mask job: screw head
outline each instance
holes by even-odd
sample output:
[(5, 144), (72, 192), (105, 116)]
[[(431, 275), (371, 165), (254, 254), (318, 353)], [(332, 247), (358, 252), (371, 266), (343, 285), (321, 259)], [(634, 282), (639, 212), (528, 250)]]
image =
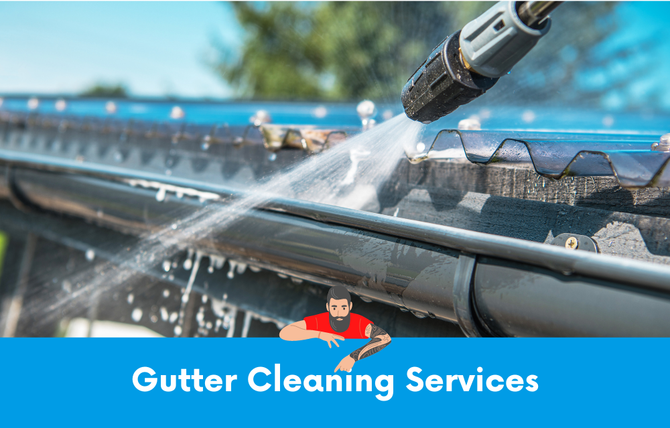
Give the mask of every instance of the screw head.
[(572, 250), (574, 250), (578, 248), (579, 243), (576, 237), (570, 237), (566, 240), (565, 247), (566, 248)]

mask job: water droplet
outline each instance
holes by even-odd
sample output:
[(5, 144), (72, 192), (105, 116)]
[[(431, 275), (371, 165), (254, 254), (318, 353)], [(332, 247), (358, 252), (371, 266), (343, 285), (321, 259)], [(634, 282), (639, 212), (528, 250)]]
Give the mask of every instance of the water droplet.
[(90, 249), (88, 249), (85, 253), (85, 257), (88, 262), (93, 261), (95, 258), (95, 254), (94, 250)]
[(166, 175), (170, 176), (172, 175), (172, 171), (169, 169), (168, 168), (165, 172)]
[(170, 118), (173, 119), (180, 119), (184, 118), (185, 114), (184, 110), (179, 106), (174, 106), (171, 111), (170, 114)]
[(150, 319), (152, 323), (156, 323), (158, 320), (158, 319), (157, 315), (153, 314), (152, 314), (150, 318)]
[[(163, 261), (162, 267), (165, 272), (169, 272), (171, 266), (171, 262), (168, 260), (164, 260), (166, 261)], [(168, 291), (168, 295), (169, 293), (169, 291), (167, 290), (164, 291)], [(166, 295), (165, 297), (167, 297)]]
[(208, 270), (208, 274), (209, 272), (210, 274), (214, 272), (214, 267), (211, 265), (210, 265), (207, 270)]
[(30, 98), (27, 103), (28, 107), (30, 110), (34, 110), (38, 108), (39, 104), (39, 100), (37, 98), (33, 97), (34, 98)]
[(262, 269), (255, 266), (250, 266), (249, 268), (252, 272), (257, 273), (259, 273), (261, 270)]
[(163, 321), (167, 321), (169, 317), (169, 315), (167, 310), (165, 307), (161, 307), (160, 310), (161, 318)]
[(142, 309), (140, 308), (135, 308), (132, 312), (131, 316), (132, 318), (135, 322), (139, 322), (141, 320), (143, 313)]
[(111, 101), (108, 101), (105, 105), (105, 109), (108, 114), (112, 114), (116, 113), (117, 109), (117, 107), (115, 103)]
[(232, 260), (230, 260), (229, 263), (229, 270), (227, 274), (227, 276), (229, 279), (233, 279), (236, 266), (237, 266), (237, 262)]
[(134, 295), (133, 293), (129, 293), (127, 297), (128, 304), (132, 304), (134, 301)]
[(68, 293), (70, 293), (72, 290), (72, 285), (68, 280), (64, 280), (62, 283), (62, 290)]
[(172, 224), (171, 227), (172, 230), (176, 230), (178, 227), (176, 223), (174, 224)]
[(160, 202), (164, 201), (166, 196), (166, 190), (164, 187), (160, 187), (155, 196), (156, 200)]
[(531, 110), (525, 110), (522, 114), (522, 120), (526, 123), (532, 123), (536, 118), (536, 117), (535, 113)]
[(185, 270), (190, 270), (192, 267), (193, 261), (189, 258), (185, 260), (183, 266)]
[(182, 327), (178, 325), (174, 327), (174, 333), (176, 336), (180, 336), (182, 333)]
[(303, 280), (298, 278), (293, 278), (292, 276), (291, 281), (295, 284), (299, 284), (303, 283)]
[(208, 296), (206, 295), (202, 295), (202, 296), (201, 300), (203, 304), (207, 303), (208, 299)]
[(176, 322), (179, 316), (177, 312), (172, 312), (169, 317), (169, 322), (172, 323)]
[(60, 112), (64, 111), (66, 109), (67, 105), (66, 101), (63, 99), (58, 99), (55, 104), (55, 109)]
[(315, 108), (313, 112), (314, 116), (318, 118), (325, 118), (328, 112), (327, 108), (324, 106), (319, 106)]
[(268, 156), (268, 160), (272, 162), (276, 160), (277, 156), (277, 154), (276, 153), (272, 153)]
[(367, 303), (371, 303), (373, 301), (369, 298), (364, 296), (358, 296), (362, 299), (361, 300)]
[(426, 317), (426, 314), (425, 314), (421, 312), (415, 311), (411, 311), (413, 315), (420, 319), (422, 319)]

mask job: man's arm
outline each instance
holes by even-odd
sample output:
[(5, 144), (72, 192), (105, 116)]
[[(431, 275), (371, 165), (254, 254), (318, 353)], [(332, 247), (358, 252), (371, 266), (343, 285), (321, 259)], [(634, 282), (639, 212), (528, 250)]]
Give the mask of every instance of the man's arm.
[(343, 340), (345, 339), (341, 336), (314, 330), (307, 330), (306, 322), (303, 320), (292, 323), (286, 326), (281, 330), (279, 335), (283, 340), (290, 341), (297, 341), (318, 338), (327, 342), (328, 342), (329, 348), (332, 348), (331, 342), (335, 344), (338, 348), (339, 346), (336, 340)]
[(349, 355), (356, 361), (368, 357), (378, 352), (388, 345), (391, 341), (390, 336), (381, 328), (373, 324), (369, 324), (366, 328), (365, 335), (372, 339), (364, 346), (354, 351)]
[(335, 370), (350, 371), (355, 362), (372, 355), (378, 352), (387, 346), (391, 341), (390, 336), (381, 328), (372, 324), (368, 324), (365, 331), (365, 335), (372, 339), (366, 345), (354, 351), (342, 360)]

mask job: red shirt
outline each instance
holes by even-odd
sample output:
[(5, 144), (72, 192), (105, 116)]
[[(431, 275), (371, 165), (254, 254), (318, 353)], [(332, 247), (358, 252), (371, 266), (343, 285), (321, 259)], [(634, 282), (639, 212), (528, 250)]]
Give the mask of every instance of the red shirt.
[(330, 321), (330, 314), (327, 312), (304, 318), (307, 330), (318, 331), (338, 335), (343, 337), (346, 339), (366, 339), (365, 331), (368, 325), (373, 323), (364, 317), (354, 313), (350, 313), (350, 321), (349, 328), (343, 332), (336, 332), (331, 328)]

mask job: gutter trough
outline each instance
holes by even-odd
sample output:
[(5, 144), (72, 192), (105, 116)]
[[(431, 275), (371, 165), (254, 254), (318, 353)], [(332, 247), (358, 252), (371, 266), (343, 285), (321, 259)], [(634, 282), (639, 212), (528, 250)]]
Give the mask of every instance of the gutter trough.
[[(379, 301), (424, 316), (457, 323), (467, 336), (670, 336), (670, 269), (666, 266), (488, 234), (378, 214), (302, 201), (275, 199), (247, 212), (231, 227), (214, 231), (207, 237), (184, 245), (244, 261), (255, 266), (328, 286), (343, 284), (364, 299)], [(0, 195), (11, 199), (18, 208), (64, 213), (133, 235), (144, 235), (203, 207), (213, 209), (242, 194), (231, 189), (147, 173), (139, 174), (146, 182), (167, 184), (220, 196), (207, 199), (186, 196), (157, 201), (155, 188), (130, 185), (129, 174), (101, 167), (94, 169), (56, 158), (43, 162), (22, 158), (5, 159), (5, 179), (0, 185)]]

